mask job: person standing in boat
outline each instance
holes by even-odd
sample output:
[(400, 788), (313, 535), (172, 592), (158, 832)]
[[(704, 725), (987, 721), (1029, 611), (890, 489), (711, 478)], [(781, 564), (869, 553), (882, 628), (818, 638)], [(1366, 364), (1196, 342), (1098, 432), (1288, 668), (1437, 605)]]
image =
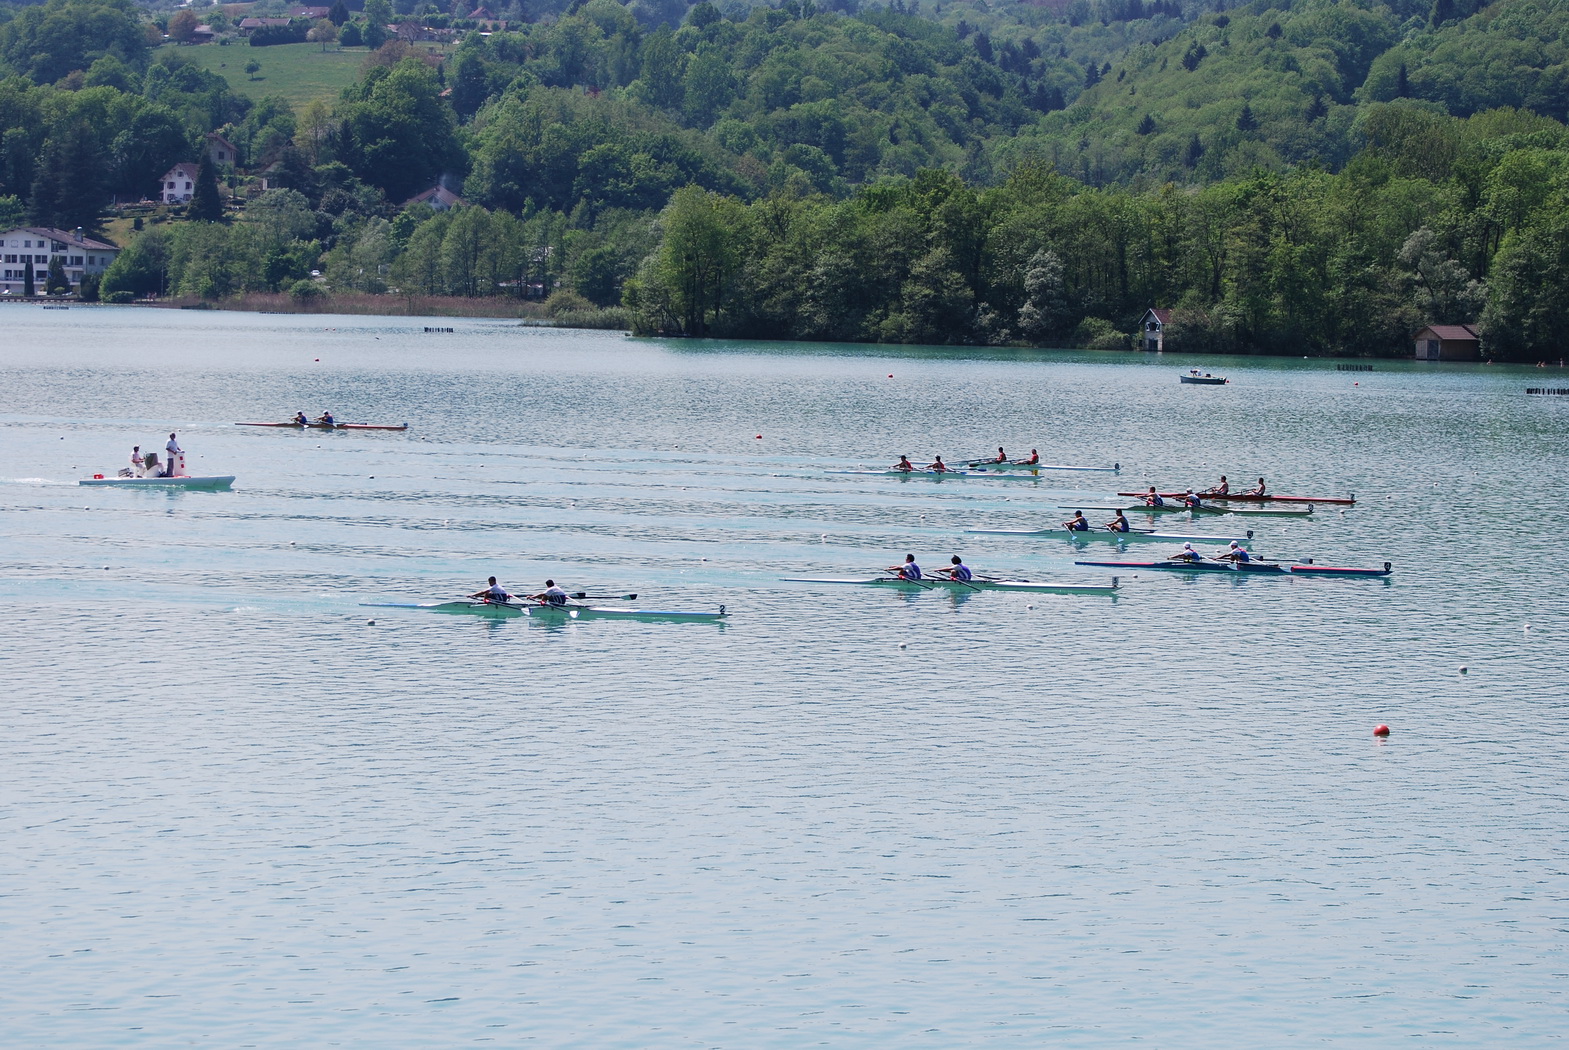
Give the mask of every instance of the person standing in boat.
[(908, 473), (913, 472), (915, 468), (913, 466), (907, 455), (900, 455), (899, 462), (895, 465), (894, 469), (901, 472)]
[(951, 579), (962, 582), (967, 582), (973, 579), (973, 572), (968, 566), (964, 564), (960, 556), (955, 555), (951, 557), (951, 566), (936, 570), (937, 573), (947, 576)]
[(1259, 477), (1257, 486), (1247, 491), (1244, 495), (1255, 496), (1263, 497), (1266, 493), (1266, 483), (1264, 477)]
[(141, 477), (145, 467), (145, 463), (139, 446), (133, 446), (133, 452), (130, 458), (131, 466), (134, 476)]
[(919, 580), (923, 579), (922, 571), (916, 561), (915, 554), (907, 554), (905, 561), (902, 565), (889, 566), (886, 571), (895, 573), (898, 578), (908, 580)]
[(171, 432), (166, 446), (167, 460), (163, 477), (175, 477), (182, 473), (184, 466), (184, 454), (177, 441), (176, 434)]
[(1081, 510), (1077, 510), (1073, 516), (1067, 521), (1063, 523), (1065, 528), (1071, 531), (1078, 531), (1085, 532), (1090, 531), (1090, 525)]
[(932, 472), (941, 473), (947, 472), (950, 470), (943, 461), (941, 455), (936, 455), (933, 462), (927, 465), (925, 469)]
[(1122, 509), (1119, 508), (1116, 512), (1116, 516), (1111, 521), (1106, 523), (1105, 527), (1109, 530), (1116, 533), (1126, 533), (1130, 531), (1130, 524)]
[(561, 607), (567, 605), (570, 595), (564, 589), (557, 585), (553, 579), (546, 579), (546, 589), (538, 594), (530, 595), (530, 599), (550, 606)]
[(510, 600), (512, 596), (503, 588), (499, 585), (496, 577), (492, 576), (488, 578), (488, 587), (469, 595), (471, 599), (487, 601), (487, 602), (504, 603)]

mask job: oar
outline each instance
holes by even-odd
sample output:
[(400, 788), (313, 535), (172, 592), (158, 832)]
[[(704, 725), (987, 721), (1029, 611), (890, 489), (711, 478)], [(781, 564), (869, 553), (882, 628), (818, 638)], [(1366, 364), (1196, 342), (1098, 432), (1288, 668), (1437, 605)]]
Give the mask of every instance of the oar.
[(934, 586), (921, 579), (913, 579), (905, 577), (899, 573), (897, 569), (886, 569), (885, 572), (889, 573), (892, 579), (915, 584), (924, 590), (929, 590)]
[(978, 591), (982, 589), (975, 586), (967, 581), (959, 579), (947, 573), (943, 573), (942, 575), (945, 580), (965, 587), (971, 590)]
[(577, 600), (634, 600), (639, 596), (635, 593), (618, 595), (592, 595), (585, 592), (574, 592), (568, 596)]

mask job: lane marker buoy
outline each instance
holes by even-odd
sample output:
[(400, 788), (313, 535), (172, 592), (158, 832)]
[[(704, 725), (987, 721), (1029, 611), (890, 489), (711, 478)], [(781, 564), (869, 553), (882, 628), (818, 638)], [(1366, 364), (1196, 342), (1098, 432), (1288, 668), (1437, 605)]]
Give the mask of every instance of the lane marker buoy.
[(1386, 724), (1380, 724), (1373, 729), (1373, 735), (1376, 737), (1386, 737), (1390, 735), (1390, 727)]

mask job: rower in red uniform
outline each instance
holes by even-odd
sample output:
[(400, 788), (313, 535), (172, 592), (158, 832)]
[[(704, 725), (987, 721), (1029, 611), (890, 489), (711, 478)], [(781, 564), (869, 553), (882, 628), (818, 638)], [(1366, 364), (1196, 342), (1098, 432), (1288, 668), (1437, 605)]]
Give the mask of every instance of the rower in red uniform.
[(933, 472), (940, 473), (949, 472), (951, 468), (944, 463), (941, 456), (937, 455), (932, 463), (927, 465), (925, 469)]
[(911, 472), (915, 469), (912, 464), (907, 455), (901, 455), (898, 462), (893, 469), (902, 472), (907, 473)]
[(1032, 448), (1029, 456), (1025, 459), (1016, 462), (1021, 465), (1032, 466), (1040, 465), (1040, 457), (1038, 451)]
[(992, 462), (999, 463), (999, 464), (1007, 462), (1007, 456), (1003, 448), (1004, 447), (999, 447), (996, 456)]

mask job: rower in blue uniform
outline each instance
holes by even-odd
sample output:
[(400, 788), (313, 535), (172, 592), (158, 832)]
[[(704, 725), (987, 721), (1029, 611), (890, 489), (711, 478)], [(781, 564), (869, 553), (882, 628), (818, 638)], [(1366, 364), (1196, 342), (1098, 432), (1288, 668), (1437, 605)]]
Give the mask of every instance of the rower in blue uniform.
[(1118, 509), (1116, 515), (1112, 521), (1106, 523), (1105, 527), (1112, 532), (1121, 533), (1126, 533), (1130, 531), (1130, 524), (1123, 511), (1124, 510)]
[(537, 601), (547, 605), (558, 607), (565, 606), (570, 596), (565, 590), (557, 585), (553, 579), (546, 579), (546, 589), (542, 592), (529, 596), (530, 600)]
[(302, 411), (297, 411), (292, 421), (296, 425), (303, 427), (308, 426), (309, 420)]
[(1090, 531), (1090, 525), (1081, 510), (1077, 510), (1071, 519), (1063, 523), (1065, 528), (1071, 531)]
[(1217, 560), (1229, 560), (1236, 564), (1247, 564), (1253, 560), (1248, 551), (1241, 547), (1239, 541), (1232, 540), (1227, 551), (1217, 556)]
[(903, 564), (889, 567), (886, 571), (894, 573), (901, 579), (910, 580), (921, 580), (923, 576), (922, 571), (916, 562), (915, 555), (908, 554)]
[(1194, 549), (1191, 542), (1185, 542), (1182, 551), (1174, 555), (1169, 556), (1169, 560), (1175, 560), (1191, 562), (1203, 561), (1203, 557)]
[(335, 421), (333, 416), (330, 411), (325, 410), (316, 422), (330, 427), (335, 425)]
[(1156, 490), (1155, 486), (1151, 485), (1147, 494), (1142, 497), (1146, 505), (1150, 507), (1163, 507), (1165, 504), (1164, 499)]
[(498, 584), (496, 577), (490, 576), (487, 587), (470, 595), (470, 599), (482, 600), (487, 602), (504, 603), (511, 599), (511, 595)]
[(1181, 503), (1190, 510), (1201, 509), (1202, 505), (1200, 496), (1190, 489), (1179, 499)]
[(964, 564), (960, 556), (954, 555), (951, 559), (951, 566), (937, 570), (938, 573), (946, 575), (951, 579), (963, 582), (967, 582), (973, 579), (973, 571)]

